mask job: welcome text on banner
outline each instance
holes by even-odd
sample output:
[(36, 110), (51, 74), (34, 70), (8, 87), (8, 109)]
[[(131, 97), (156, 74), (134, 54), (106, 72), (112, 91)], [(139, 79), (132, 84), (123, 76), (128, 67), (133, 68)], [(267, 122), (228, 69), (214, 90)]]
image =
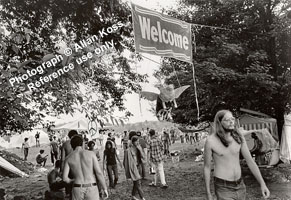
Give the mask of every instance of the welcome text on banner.
[(157, 12), (132, 4), (132, 18), (134, 26), (135, 46), (137, 52), (141, 52), (148, 53), (160, 56), (171, 57), (185, 62), (192, 63), (192, 53), (191, 30), (191, 25), (183, 21), (163, 15)]

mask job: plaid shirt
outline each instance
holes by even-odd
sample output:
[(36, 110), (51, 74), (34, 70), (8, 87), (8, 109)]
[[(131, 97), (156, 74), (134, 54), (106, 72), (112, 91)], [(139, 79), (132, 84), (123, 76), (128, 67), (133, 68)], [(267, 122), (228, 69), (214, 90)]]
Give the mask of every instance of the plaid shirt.
[(156, 137), (153, 137), (152, 139), (148, 141), (148, 149), (150, 156), (150, 161), (155, 163), (159, 163), (159, 162), (163, 161), (163, 155), (164, 149), (162, 141)]

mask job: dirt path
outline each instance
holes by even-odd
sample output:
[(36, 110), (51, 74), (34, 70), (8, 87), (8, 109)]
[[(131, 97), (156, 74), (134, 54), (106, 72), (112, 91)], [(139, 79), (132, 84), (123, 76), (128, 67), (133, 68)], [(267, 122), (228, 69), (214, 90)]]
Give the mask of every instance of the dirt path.
[[(165, 170), (166, 180), (169, 186), (169, 189), (163, 189), (159, 187), (153, 188), (148, 186), (151, 180), (142, 181), (143, 190), (145, 194), (145, 198), (148, 200), (200, 200), (205, 199), (205, 190), (203, 176), (203, 162), (195, 162), (196, 155), (195, 154), (193, 145), (183, 144), (178, 143), (171, 147), (171, 149), (180, 150), (184, 148), (184, 155), (180, 155), (180, 163), (172, 163), (171, 159), (167, 159), (165, 165)], [(48, 187), (46, 180), (46, 172), (44, 173), (32, 173), (28, 179), (21, 178), (5, 179), (1, 181), (1, 187), (4, 187), (10, 195), (8, 196), (7, 200), (13, 199), (11, 197), (17, 195), (30, 196), (28, 200), (38, 199), (42, 199), (43, 194)], [(267, 171), (262, 169), (263, 175), (267, 175), (267, 184), (271, 192), (271, 200), (291, 200), (291, 183), (285, 182), (284, 183), (273, 180), (281, 174), (275, 169), (269, 169)], [(119, 169), (120, 180), (115, 190), (110, 190), (110, 195), (109, 200), (123, 200), (130, 199), (132, 186), (132, 182), (130, 180), (126, 180), (124, 174), (124, 169)], [(245, 182), (247, 186), (247, 200), (254, 200), (261, 199), (260, 188), (258, 184), (250, 174), (247, 168), (244, 172)], [(284, 171), (291, 174), (290, 167)], [(152, 179), (153, 177), (149, 175), (147, 178)], [(275, 174), (274, 178), (272, 179), (272, 174)]]

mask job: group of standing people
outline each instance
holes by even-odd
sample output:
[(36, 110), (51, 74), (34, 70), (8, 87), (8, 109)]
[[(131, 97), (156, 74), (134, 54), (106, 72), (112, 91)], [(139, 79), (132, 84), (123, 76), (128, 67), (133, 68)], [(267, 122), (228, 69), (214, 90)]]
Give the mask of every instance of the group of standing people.
[[(60, 148), (61, 144), (59, 140), (57, 140), (56, 136), (54, 136), (49, 139), (50, 141), (50, 152), (51, 160), (52, 164), (54, 164), (56, 159), (57, 161), (59, 157)], [(38, 165), (43, 165), (41, 166), (45, 167), (48, 155), (49, 154), (45, 154), (45, 151), (42, 149), (41, 148), (38, 154), (37, 154), (35, 158)], [(30, 147), (29, 140), (29, 138), (24, 138), (24, 142), (22, 144), (22, 150), (24, 154), (24, 161), (27, 161), (27, 159)], [(39, 138), (40, 138), (40, 134), (38, 131), (35, 136), (36, 142), (36, 147), (40, 147), (40, 143)]]
[[(146, 170), (147, 160), (150, 161), (150, 166), (153, 167), (156, 172), (153, 180), (150, 186), (157, 187), (158, 179), (158, 174), (162, 183), (161, 187), (166, 188), (169, 186), (166, 184), (163, 164), (164, 146), (162, 141), (157, 136), (155, 130), (149, 130), (149, 138), (146, 139), (142, 137), (140, 132), (131, 131), (128, 135), (126, 131), (123, 141), (124, 153), (124, 159), (122, 164), (118, 156), (118, 151), (113, 137), (109, 134), (105, 146), (103, 154), (103, 171), (99, 163), (100, 159), (92, 147), (94, 143), (93, 141), (88, 141), (88, 149), (85, 147), (83, 139), (76, 131), (73, 130), (68, 133), (70, 140), (66, 141), (62, 146), (61, 160), (56, 162), (55, 169), (47, 176), (50, 184), (50, 189), (55, 192), (64, 186), (67, 192), (72, 200), (87, 199), (97, 200), (101, 196), (107, 197), (108, 195), (107, 188), (104, 177), (104, 171), (107, 170), (109, 181), (109, 187), (113, 189), (118, 182), (118, 162), (125, 170), (125, 174), (127, 178), (133, 180), (132, 199), (137, 200), (137, 194), (143, 200), (145, 200), (141, 185), (141, 181), (146, 178)], [(62, 174), (62, 179), (57, 182), (56, 173)]]
[[(94, 149), (95, 142), (88, 142), (86, 151), (83, 137), (73, 130), (68, 135), (70, 139), (63, 144), (61, 150), (61, 160), (56, 162), (54, 170), (48, 174), (48, 178), (51, 190), (56, 191), (64, 187), (72, 200), (78, 200), (82, 199), (93, 200), (98, 200), (100, 196), (108, 197), (108, 193), (106, 183), (104, 177), (104, 171), (106, 168), (108, 176), (110, 188), (114, 188), (118, 182), (118, 170), (117, 161), (125, 170), (126, 179), (131, 179), (133, 183), (132, 194), (132, 200), (138, 200), (138, 196), (143, 200), (145, 200), (141, 182), (146, 178), (146, 169), (151, 168), (154, 175), (152, 182), (149, 185), (153, 187), (158, 187), (158, 178), (159, 176), (162, 188), (168, 188), (165, 177), (164, 168), (164, 155), (167, 155), (167, 149), (171, 141), (171, 135), (164, 132), (162, 137), (160, 138), (155, 130), (151, 129), (148, 134), (143, 136), (140, 132), (130, 131), (129, 133), (125, 132), (122, 141), (124, 152), (124, 158), (123, 163), (119, 160), (118, 153), (114, 138), (109, 133), (103, 156), (103, 171), (99, 164), (100, 158), (99, 152)], [(207, 200), (212, 200), (213, 196), (210, 189), (211, 169), (211, 161), (213, 158), (214, 164), (214, 187), (215, 195), (218, 200), (246, 200), (246, 187), (242, 178), (240, 162), (240, 153), (245, 160), (248, 166), (260, 185), (263, 197), (268, 198), (270, 194), (258, 167), (252, 158), (244, 137), (247, 131), (236, 128), (235, 119), (230, 111), (226, 110), (221, 110), (215, 115), (213, 132), (207, 138), (204, 149), (204, 175), (206, 188)], [(61, 179), (57, 180), (57, 176), (61, 176)]]
[[(163, 163), (164, 155), (164, 145), (162, 141), (154, 130), (149, 130), (149, 138), (142, 137), (141, 132), (130, 131), (128, 134), (126, 131), (122, 142), (124, 149), (124, 159), (122, 164), (118, 156), (118, 151), (113, 137), (109, 133), (103, 154), (103, 170), (99, 165), (96, 153), (89, 153), (81, 144), (81, 137), (77, 134), (72, 135), (73, 130), (69, 132), (69, 136), (71, 139), (63, 144), (62, 151), (62, 162), (63, 164), (61, 168), (63, 172), (62, 179), (65, 183), (72, 185), (71, 194), (71, 199), (82, 199), (84, 196), (87, 199), (98, 199), (101, 189), (106, 198), (108, 195), (107, 188), (105, 182), (104, 175), (105, 175), (104, 171), (107, 170), (109, 182), (109, 187), (114, 189), (118, 182), (118, 162), (121, 168), (124, 166), (126, 178), (133, 180), (132, 197), (133, 200), (137, 200), (139, 196), (143, 200), (145, 200), (141, 185), (141, 181), (147, 179), (146, 169), (148, 164), (156, 172), (150, 186), (154, 187), (158, 187), (158, 176), (160, 177), (161, 187), (165, 188), (169, 187), (166, 183)], [(79, 187), (91, 187), (85, 190), (75, 189)], [(85, 169), (87, 171), (93, 171), (93, 174), (90, 173), (84, 174)], [(91, 169), (91, 167), (93, 163), (93, 168)], [(94, 154), (94, 160), (92, 157)]]
[[(140, 132), (131, 131), (128, 136), (128, 139), (126, 131), (123, 139), (124, 151), (124, 164), (126, 176), (128, 179), (132, 179), (133, 182), (132, 197), (133, 200), (137, 200), (137, 193), (142, 200), (146, 199), (145, 198), (141, 186), (141, 180), (146, 180), (146, 172), (147, 164), (149, 164), (149, 167), (153, 168), (154, 174), (154, 180), (148, 185), (153, 187), (157, 187), (158, 181), (158, 174), (160, 178), (161, 187), (165, 189), (168, 188), (165, 178), (163, 162), (164, 158), (164, 145), (161, 139), (157, 135), (155, 130), (152, 129), (148, 131), (149, 137), (142, 137)], [(129, 142), (124, 144), (124, 141), (128, 141)]]
[[(25, 137), (27, 138), (24, 138), (24, 142), (22, 144), (22, 150), (24, 154), (24, 160), (27, 161), (27, 159), (29, 151), (30, 146), (29, 142), (29, 138)], [(36, 147), (40, 147), (40, 132), (37, 131), (35, 135), (36, 145)]]

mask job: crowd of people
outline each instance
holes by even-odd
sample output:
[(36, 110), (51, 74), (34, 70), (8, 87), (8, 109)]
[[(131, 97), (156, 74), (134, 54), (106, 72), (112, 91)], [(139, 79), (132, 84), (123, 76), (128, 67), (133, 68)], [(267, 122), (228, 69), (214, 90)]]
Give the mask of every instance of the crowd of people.
[[(102, 160), (99, 152), (102, 148), (103, 140), (98, 139), (89, 141), (87, 137), (74, 130), (69, 131), (68, 136), (68, 140), (60, 144), (55, 136), (50, 139), (50, 147), (51, 161), (55, 164), (55, 168), (48, 174), (48, 179), (50, 191), (46, 193), (47, 199), (64, 199), (65, 197), (61, 189), (64, 189), (67, 196), (73, 200), (86, 199), (90, 200), (109, 197), (106, 182), (104, 177), (108, 175), (109, 188), (114, 190), (119, 180), (119, 168), (124, 168), (126, 178), (132, 180), (133, 186), (131, 196), (132, 200), (145, 199), (141, 183), (144, 180), (149, 180), (148, 174), (154, 174), (149, 185), (151, 187), (158, 187), (159, 183), (161, 188), (166, 189), (169, 187), (167, 183), (164, 168), (164, 163), (165, 157), (170, 156), (170, 146), (176, 142), (180, 136), (181, 143), (187, 142), (191, 144), (197, 142), (200, 138), (199, 134), (191, 133), (179, 134), (173, 129), (169, 130), (164, 128), (162, 132), (158, 132), (152, 129), (148, 129), (145, 131), (124, 131), (121, 141), (121, 147), (119, 148), (112, 133), (108, 133), (107, 141), (105, 142)], [(251, 154), (256, 152), (248, 149), (244, 135), (247, 131), (236, 128), (235, 119), (230, 111), (222, 110), (217, 113), (214, 120), (213, 129), (207, 138), (204, 149), (204, 174), (206, 186), (207, 200), (213, 199), (210, 189), (211, 160), (213, 159), (214, 163), (214, 181), (215, 195), (219, 200), (230, 199), (235, 199), (242, 200), (246, 198), (246, 188), (242, 179), (240, 162), (241, 156), (245, 159), (248, 166), (261, 186), (262, 193), (265, 198), (269, 197), (270, 193), (262, 177), (258, 167), (252, 158)], [(41, 149), (36, 159), (38, 164), (45, 166), (48, 155), (44, 154), (44, 150)], [(27, 159), (28, 150), (29, 146), (26, 137), (23, 146), (25, 159)], [(119, 159), (121, 149), (124, 153), (123, 162)], [(253, 138), (258, 139), (253, 132)], [(257, 142), (257, 146), (260, 146), (260, 142)]]
[[(161, 188), (168, 188), (165, 177), (163, 162), (164, 162), (164, 155), (167, 155), (169, 151), (169, 145), (175, 142), (170, 139), (165, 130), (161, 136), (153, 129), (148, 129), (148, 134), (143, 134), (139, 131), (125, 131), (121, 141), (122, 149), (124, 153), (123, 163), (119, 157), (119, 150), (116, 143), (115, 138), (112, 133), (108, 133), (107, 142), (106, 140), (103, 155), (103, 165), (100, 164), (101, 158), (99, 148), (94, 148), (97, 141), (86, 141), (83, 136), (74, 130), (69, 131), (68, 136), (69, 140), (65, 141), (62, 145), (60, 155), (58, 152), (58, 144), (56, 138), (50, 139), (51, 153), (52, 162), (56, 158), (55, 167), (48, 175), (48, 180), (50, 187), (50, 191), (46, 193), (47, 199), (64, 199), (64, 194), (61, 189), (65, 189), (66, 194), (69, 198), (74, 200), (81, 199), (96, 199), (108, 196), (107, 186), (105, 183), (105, 173), (108, 177), (109, 183), (109, 188), (114, 189), (118, 183), (119, 177), (118, 168), (124, 168), (126, 178), (131, 179), (133, 183), (132, 194), (132, 199), (137, 200), (138, 196), (143, 200), (145, 200), (141, 185), (141, 180), (148, 180), (148, 167), (153, 175), (153, 179), (149, 186), (154, 187), (158, 187), (158, 178), (160, 176)], [(41, 155), (43, 166), (45, 165), (47, 155), (43, 156), (43, 149), (39, 155)]]
[[(139, 131), (124, 131), (121, 141), (121, 148), (124, 152), (124, 158), (122, 162), (119, 157), (119, 148), (112, 133), (108, 133), (107, 141), (105, 142), (102, 160), (99, 152), (103, 144), (103, 140), (98, 139), (89, 141), (84, 133), (73, 130), (69, 131), (68, 136), (69, 139), (63, 142), (55, 135), (51, 135), (50, 139), (50, 153), (45, 153), (44, 149), (40, 149), (39, 153), (36, 157), (36, 163), (45, 168), (49, 154), (54, 165), (54, 169), (48, 173), (48, 180), (50, 191), (46, 192), (46, 199), (64, 199), (66, 194), (71, 199), (96, 199), (96, 194), (99, 198), (108, 196), (107, 187), (105, 183), (105, 173), (108, 178), (109, 184), (109, 188), (114, 189), (118, 183), (119, 177), (118, 168), (124, 168), (125, 172), (125, 176), (133, 181), (132, 198), (136, 200), (138, 194), (141, 199), (145, 200), (141, 186), (141, 180), (148, 180), (148, 167), (154, 176), (152, 181), (149, 186), (158, 187), (158, 177), (160, 177), (161, 187), (165, 189), (169, 186), (166, 183), (164, 169), (163, 165), (164, 155), (169, 155), (169, 148), (171, 144), (175, 143), (177, 137), (170, 137), (170, 134), (165, 130), (160, 134), (154, 130), (147, 129), (147, 133)], [(27, 160), (28, 151), (30, 147), (28, 142), (28, 138), (24, 138), (23, 148), (25, 160)], [(39, 133), (36, 137), (36, 145), (40, 147), (39, 140)], [(104, 139), (104, 132), (102, 129), (100, 133)]]

